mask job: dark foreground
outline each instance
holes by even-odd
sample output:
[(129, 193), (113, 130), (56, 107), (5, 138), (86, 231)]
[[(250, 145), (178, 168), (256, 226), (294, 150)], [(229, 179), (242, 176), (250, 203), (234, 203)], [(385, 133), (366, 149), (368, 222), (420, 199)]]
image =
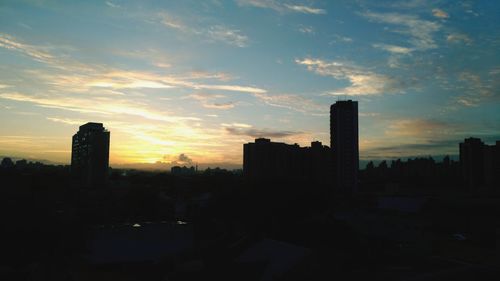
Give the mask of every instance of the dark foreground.
[(443, 182), (417, 182), (412, 185), (397, 185), (365, 180), (360, 193), (353, 196), (340, 196), (333, 193), (329, 185), (309, 181), (279, 182), (247, 181), (237, 173), (217, 170), (191, 175), (112, 170), (107, 187), (83, 188), (71, 181), (68, 167), (37, 165), (20, 169), (3, 167), (0, 172), (0, 212), (2, 227), (0, 262), (0, 280), (309, 280), (500, 280), (499, 263), (500, 198), (495, 191), (481, 192), (459, 189), (459, 183), (450, 183), (444, 188)]

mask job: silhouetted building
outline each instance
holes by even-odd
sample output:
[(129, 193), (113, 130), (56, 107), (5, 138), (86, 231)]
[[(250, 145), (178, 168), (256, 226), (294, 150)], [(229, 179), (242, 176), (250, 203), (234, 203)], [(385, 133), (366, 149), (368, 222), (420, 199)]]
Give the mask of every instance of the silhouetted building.
[(500, 141), (497, 141), (495, 145), (486, 145), (478, 138), (471, 138), (464, 139), (464, 142), (459, 144), (460, 152), (460, 161), (462, 176), (466, 186), (470, 190), (477, 190), (477, 188), (494, 186), (499, 184), (500, 170)]
[(319, 142), (313, 142), (310, 147), (301, 147), (297, 144), (292, 145), (278, 142), (271, 142), (271, 139), (260, 138), (253, 143), (244, 144), (243, 167), (244, 175), (249, 178), (256, 179), (278, 179), (282, 180), (305, 179), (324, 182), (330, 179), (330, 149)]
[(71, 172), (73, 176), (82, 184), (86, 186), (95, 186), (104, 184), (107, 178), (109, 163), (109, 152), (110, 132), (105, 129), (102, 123), (94, 123), (90, 122), (79, 127), (79, 131), (73, 136), (72, 141)]
[(484, 171), (484, 156), (483, 151), (484, 143), (480, 139), (476, 138), (468, 138), (464, 140), (464, 142), (459, 144), (460, 160), (461, 169), (463, 178), (465, 185), (469, 188), (474, 188), (479, 187), (484, 185), (484, 179), (483, 175)]
[(332, 149), (337, 191), (344, 193), (352, 193), (357, 191), (358, 180), (359, 158), (358, 129), (358, 105), (356, 101), (348, 100), (346, 101), (338, 101), (331, 106), (330, 117), (330, 146)]
[(498, 192), (500, 189), (500, 141), (496, 141), (495, 145), (485, 145), (483, 150), (484, 154), (484, 172), (485, 182), (486, 186), (496, 187)]

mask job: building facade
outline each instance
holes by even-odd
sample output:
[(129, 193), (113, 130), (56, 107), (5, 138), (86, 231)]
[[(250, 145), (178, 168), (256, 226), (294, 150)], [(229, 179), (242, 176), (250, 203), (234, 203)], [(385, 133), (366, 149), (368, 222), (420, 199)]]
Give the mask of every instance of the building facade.
[(330, 107), (330, 146), (332, 149), (333, 167), (334, 165), (336, 187), (337, 191), (350, 194), (356, 192), (358, 187), (359, 153), (358, 128), (358, 104), (356, 101), (349, 100), (345, 101), (338, 101)]
[(244, 144), (243, 163), (243, 170), (244, 174), (247, 178), (261, 180), (259, 179), (288, 180), (310, 180), (318, 182), (324, 182), (330, 180), (331, 176), (330, 161), (330, 148), (321, 144), (321, 142), (313, 142), (310, 147), (301, 147), (297, 144), (290, 144), (275, 142), (265, 138), (259, 138), (253, 143)]
[(109, 164), (109, 154), (110, 132), (104, 128), (103, 123), (97, 123), (89, 122), (79, 127), (79, 131), (73, 136), (72, 141), (71, 170), (73, 178), (83, 185), (90, 187), (104, 185), (107, 179)]
[(480, 138), (466, 138), (463, 142), (459, 144), (460, 164), (462, 178), (466, 187), (470, 191), (477, 191), (478, 189), (485, 188), (496, 187), (500, 186), (500, 141), (498, 141), (493, 145), (484, 144)]

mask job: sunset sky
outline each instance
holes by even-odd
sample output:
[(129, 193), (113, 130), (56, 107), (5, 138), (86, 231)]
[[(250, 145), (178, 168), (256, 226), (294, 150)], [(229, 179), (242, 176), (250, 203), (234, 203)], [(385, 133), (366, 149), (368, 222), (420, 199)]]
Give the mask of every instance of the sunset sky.
[(0, 155), (70, 163), (71, 138), (80, 125), (90, 121), (103, 123), (111, 132), (110, 165), (166, 162), (167, 163), (231, 166), (242, 165), (242, 145), (258, 137), (268, 137), (274, 140), (307, 145), (315, 139), (329, 145), (329, 106), (338, 99), (353, 99), (359, 101), (360, 158), (364, 160), (423, 155), (458, 154), (458, 143), (466, 137), (475, 136), (488, 143), (500, 138), (500, 1), (454, 1), (292, 0), (288, 1), (266, 0), (100, 1), (0, 0)]

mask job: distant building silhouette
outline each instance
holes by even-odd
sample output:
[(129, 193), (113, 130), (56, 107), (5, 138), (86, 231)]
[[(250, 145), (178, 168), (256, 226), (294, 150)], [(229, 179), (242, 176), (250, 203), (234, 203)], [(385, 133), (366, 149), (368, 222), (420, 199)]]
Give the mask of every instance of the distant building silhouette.
[(333, 155), (333, 162), (335, 173), (336, 183), (336, 187), (338, 191), (349, 194), (357, 191), (358, 183), (359, 155), (358, 128), (358, 104), (356, 101), (349, 100), (345, 101), (338, 101), (331, 106), (330, 115), (330, 138)]
[(175, 166), (171, 167), (171, 174), (180, 175), (192, 175), (196, 173), (195, 167), (193, 166), (189, 167), (183, 166)]
[(500, 141), (496, 141), (495, 145), (485, 145), (483, 150), (484, 156), (485, 169), (484, 173), (485, 179), (485, 184), (490, 187), (496, 187), (498, 192), (500, 189)]
[(486, 145), (478, 138), (474, 138), (466, 138), (463, 142), (459, 144), (460, 156), (460, 163), (462, 176), (466, 186), (470, 191), (474, 191), (481, 187), (498, 186), (500, 183), (499, 176), (500, 178), (500, 141), (497, 141), (495, 145)]
[(110, 132), (105, 129), (102, 123), (96, 123), (90, 122), (79, 127), (79, 131), (73, 136), (72, 141), (71, 172), (73, 176), (82, 184), (86, 186), (94, 186), (103, 185), (107, 178), (109, 163), (109, 152)]
[(245, 177), (253, 179), (280, 179), (284, 180), (305, 179), (324, 182), (330, 179), (330, 148), (322, 145), (319, 141), (312, 142), (311, 147), (301, 147), (297, 144), (290, 144), (275, 142), (265, 138), (259, 138), (253, 143), (244, 144), (243, 163), (243, 170)]
[(468, 188), (473, 188), (481, 186), (484, 184), (484, 179), (483, 175), (484, 169), (484, 158), (483, 151), (484, 143), (478, 138), (471, 138), (464, 139), (464, 142), (459, 144), (460, 162), (462, 174), (465, 183)]

